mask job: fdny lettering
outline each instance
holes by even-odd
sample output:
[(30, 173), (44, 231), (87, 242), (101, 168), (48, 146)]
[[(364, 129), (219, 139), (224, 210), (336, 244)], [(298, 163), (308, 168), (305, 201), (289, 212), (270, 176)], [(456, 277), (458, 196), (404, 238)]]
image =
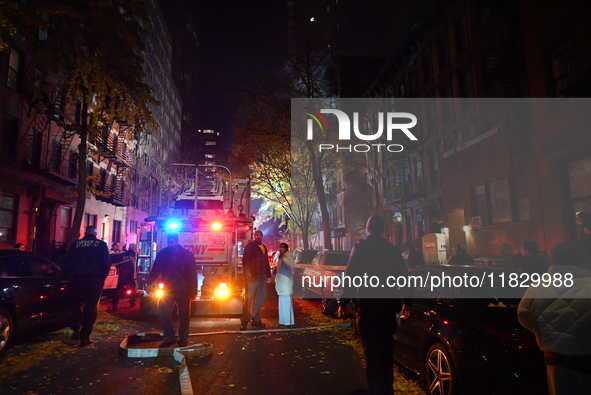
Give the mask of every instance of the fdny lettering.
[(179, 234), (181, 241), (181, 242), (190, 243), (201, 243), (199, 242), (207, 243), (209, 238), (209, 234), (203, 233), (182, 233), (180, 234)]
[(80, 248), (81, 247), (98, 247), (100, 243), (100, 240), (81, 240), (77, 241), (76, 247)]
[(188, 245), (184, 247), (195, 255), (204, 255), (208, 247), (207, 245)]

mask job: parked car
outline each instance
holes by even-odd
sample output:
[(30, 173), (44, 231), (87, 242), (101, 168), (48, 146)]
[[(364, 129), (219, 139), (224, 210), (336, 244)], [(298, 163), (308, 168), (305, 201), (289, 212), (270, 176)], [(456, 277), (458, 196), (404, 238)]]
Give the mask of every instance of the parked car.
[(296, 248), (293, 252), (294, 262), (296, 266), (294, 273), (294, 288), (298, 288), (301, 287), (301, 277), (304, 269), (310, 265), (319, 250), (313, 249)]
[[(473, 291), (467, 288), (452, 287), (431, 288), (427, 286), (414, 289), (414, 298), (406, 299), (398, 318), (398, 324), (394, 338), (395, 342), (394, 357), (400, 363), (423, 376), (431, 394), (445, 395), (464, 394), (547, 394), (545, 370), (543, 354), (538, 348), (534, 335), (519, 324), (517, 318), (517, 308), (520, 298), (512, 299), (497, 298), (493, 295), (494, 289), (487, 290), (488, 296), (476, 299), (461, 298)], [(417, 267), (410, 270), (410, 275), (437, 276), (445, 273), (451, 276), (467, 274), (471, 276), (498, 275), (504, 269), (473, 266), (442, 266)]]
[(49, 323), (63, 320), (65, 324), (70, 311), (70, 285), (68, 281), (63, 275), (59, 267), (39, 254), (14, 250), (0, 250), (0, 355), (6, 352), (13, 342), (15, 333), (44, 327)]
[(277, 273), (277, 261), (279, 253), (279, 251), (275, 250), (271, 250), (273, 251), (268, 251), (268, 261), (270, 266), (271, 272), (271, 273), (274, 277)]
[(340, 296), (343, 289), (339, 286), (333, 287), (332, 277), (338, 276), (345, 272), (349, 256), (351, 251), (330, 251), (325, 250), (317, 252), (309, 267), (305, 268), (302, 274), (301, 284), (303, 297), (308, 298), (320, 297), (324, 314), (331, 315), (339, 315)]

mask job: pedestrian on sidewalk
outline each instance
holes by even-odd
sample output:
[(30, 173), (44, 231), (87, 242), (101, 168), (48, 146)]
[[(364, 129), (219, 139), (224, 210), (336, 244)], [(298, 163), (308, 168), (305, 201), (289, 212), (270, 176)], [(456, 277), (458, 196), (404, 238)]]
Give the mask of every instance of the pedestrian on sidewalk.
[(106, 243), (96, 237), (97, 229), (93, 226), (87, 226), (85, 232), (85, 236), (71, 245), (63, 259), (63, 271), (70, 279), (72, 290), (72, 307), (71, 318), (72, 340), (80, 340), (79, 347), (85, 347), (93, 342), (90, 337), (97, 315), (97, 309), (104, 285), (105, 280), (109, 272), (111, 264), (108, 247)]
[(250, 321), (253, 327), (261, 329), (265, 328), (265, 324), (261, 322), (260, 311), (266, 297), (266, 280), (271, 278), (271, 272), (268, 257), (268, 249), (262, 242), (263, 236), (263, 232), (256, 229), (254, 240), (247, 244), (244, 250), (243, 257), (243, 267), (244, 277), (242, 313), (240, 330), (246, 330)]
[(294, 315), (292, 299), (293, 289), (293, 276), (295, 269), (294, 259), (287, 243), (280, 243), (279, 255), (277, 259), (277, 274), (275, 278), (275, 286), (278, 296), (279, 328), (290, 327), (294, 325)]
[[(168, 233), (168, 247), (164, 248), (157, 254), (154, 265), (147, 282), (148, 287), (159, 279), (164, 285), (164, 292), (158, 302), (158, 315), (165, 338), (164, 342), (160, 344), (159, 348), (166, 348), (176, 343), (181, 347), (187, 346), (189, 331), (190, 307), (191, 299), (195, 298), (197, 293), (197, 268), (194, 255), (179, 244), (179, 237), (177, 233)], [(179, 320), (178, 334), (179, 338), (177, 342), (171, 318), (174, 304), (177, 305)]]

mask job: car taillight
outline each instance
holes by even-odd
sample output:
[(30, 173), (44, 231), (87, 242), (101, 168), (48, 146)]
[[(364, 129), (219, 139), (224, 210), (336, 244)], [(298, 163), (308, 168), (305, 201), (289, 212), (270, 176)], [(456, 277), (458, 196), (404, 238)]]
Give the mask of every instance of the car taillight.
[(479, 328), (491, 338), (491, 340), (496, 340), (501, 345), (506, 348), (529, 349), (537, 349), (537, 344), (534, 336), (523, 328), (517, 327), (505, 327), (493, 325), (483, 325)]

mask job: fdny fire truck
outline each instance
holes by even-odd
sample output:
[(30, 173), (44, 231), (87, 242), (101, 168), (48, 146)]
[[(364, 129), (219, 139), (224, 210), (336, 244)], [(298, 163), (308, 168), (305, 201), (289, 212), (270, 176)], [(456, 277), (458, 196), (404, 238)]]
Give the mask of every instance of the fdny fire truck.
[[(192, 315), (241, 315), (242, 272), (242, 257), (244, 246), (251, 240), (253, 224), (250, 212), (250, 184), (248, 179), (231, 179), (231, 174), (227, 168), (218, 165), (212, 166), (184, 164), (173, 164), (172, 167), (194, 168), (194, 177), (184, 176), (174, 197), (160, 195), (157, 213), (147, 218), (141, 226), (138, 260), (138, 289), (142, 295), (140, 309), (143, 315), (155, 315), (158, 296), (168, 291), (164, 288), (148, 289), (147, 280), (157, 254), (163, 248), (167, 247), (167, 240), (170, 233), (178, 234), (180, 244), (194, 255), (198, 270), (198, 288), (195, 293), (197, 298), (192, 301)], [(230, 175), (230, 179), (219, 176), (219, 169), (225, 170)], [(156, 287), (164, 285), (156, 283)]]

